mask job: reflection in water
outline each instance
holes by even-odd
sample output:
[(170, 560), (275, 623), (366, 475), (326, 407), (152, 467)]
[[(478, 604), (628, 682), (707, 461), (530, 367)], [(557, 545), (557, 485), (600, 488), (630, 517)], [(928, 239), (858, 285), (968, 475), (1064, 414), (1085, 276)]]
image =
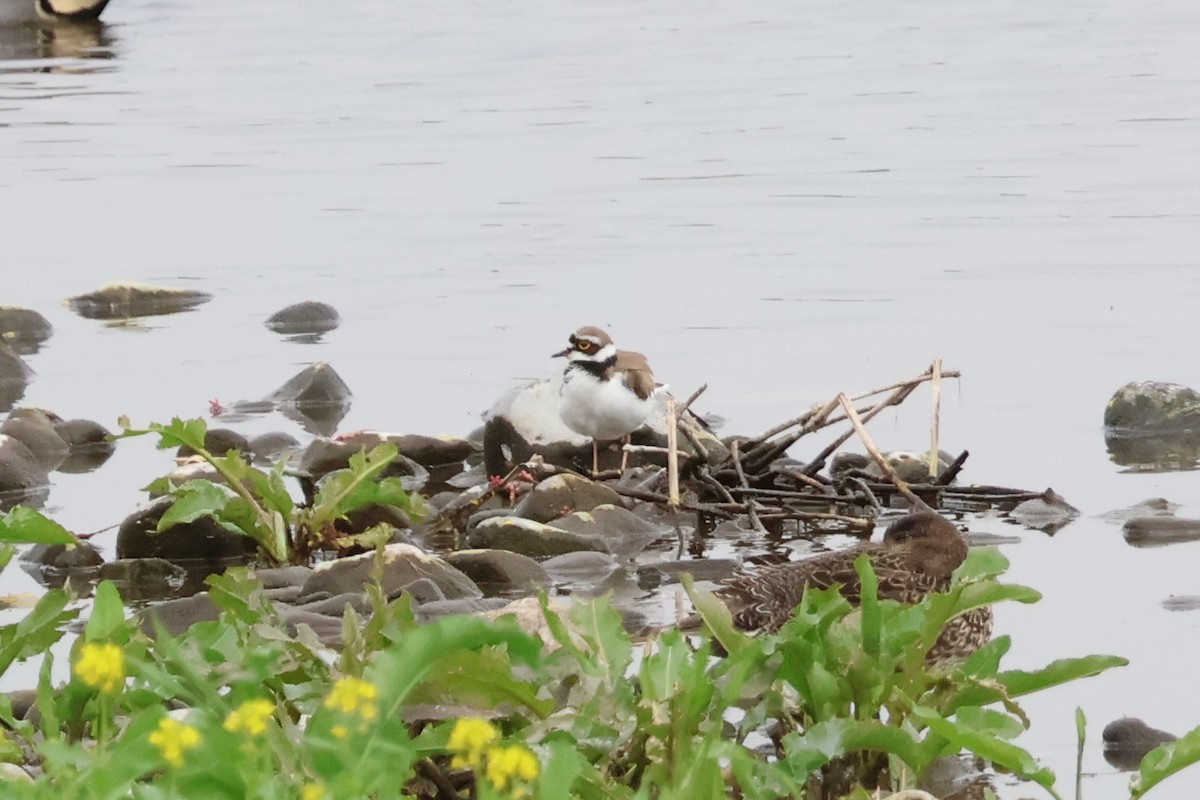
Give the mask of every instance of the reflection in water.
[(1200, 432), (1187, 432), (1159, 435), (1122, 436), (1111, 432), (1105, 433), (1105, 443), (1112, 463), (1128, 468), (1129, 472), (1169, 472), (1195, 470), (1200, 462)]
[[(89, 73), (112, 68), (95, 62), (110, 61), (115, 58), (115, 39), (103, 23), (96, 21), (54, 25), (38, 23), (10, 25), (0, 24), (0, 72), (51, 72), (69, 74)], [(16, 64), (3, 62), (45, 61), (60, 61), (66, 59), (85, 59), (86, 63)]]

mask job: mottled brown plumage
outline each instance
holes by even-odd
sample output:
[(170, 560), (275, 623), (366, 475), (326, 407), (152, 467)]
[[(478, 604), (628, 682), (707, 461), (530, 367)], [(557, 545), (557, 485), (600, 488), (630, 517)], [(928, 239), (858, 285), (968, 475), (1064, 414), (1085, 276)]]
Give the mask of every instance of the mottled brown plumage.
[[(861, 585), (853, 562), (866, 552), (878, 577), (878, 597), (903, 603), (918, 603), (931, 593), (948, 589), (952, 573), (966, 558), (968, 545), (952, 524), (936, 513), (927, 511), (908, 515), (891, 524), (881, 543), (868, 543), (772, 567), (753, 574), (735, 576), (715, 593), (730, 608), (735, 627), (743, 630), (774, 632), (790, 619), (807, 586), (822, 589), (836, 586), (853, 605), (860, 601)], [(951, 620), (926, 659), (932, 663), (963, 658), (991, 638), (991, 609), (974, 609)]]

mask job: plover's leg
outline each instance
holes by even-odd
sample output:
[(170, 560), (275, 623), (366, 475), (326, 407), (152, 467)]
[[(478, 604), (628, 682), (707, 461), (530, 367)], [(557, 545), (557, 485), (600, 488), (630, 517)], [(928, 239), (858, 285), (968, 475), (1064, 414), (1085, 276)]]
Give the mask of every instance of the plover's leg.
[(599, 475), (598, 450), (599, 447), (597, 439), (593, 438), (593, 476)]
[(623, 473), (626, 469), (629, 451), (624, 448), (624, 445), (629, 445), (631, 442), (631, 434), (627, 434), (623, 437), (622, 444), (622, 457), (620, 467), (620, 471)]

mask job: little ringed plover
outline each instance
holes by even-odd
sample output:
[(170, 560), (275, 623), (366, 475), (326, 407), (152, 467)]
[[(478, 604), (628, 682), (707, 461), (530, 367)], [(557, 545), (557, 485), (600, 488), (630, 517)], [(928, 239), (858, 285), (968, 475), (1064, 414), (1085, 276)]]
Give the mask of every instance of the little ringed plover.
[[(640, 353), (617, 350), (608, 334), (598, 327), (585, 326), (570, 335), (568, 347), (553, 357), (567, 357), (568, 363), (564, 373), (559, 413), (564, 423), (572, 430), (593, 439), (593, 473), (598, 472), (598, 442), (614, 440), (626, 437), (643, 424), (655, 406), (654, 396), (656, 389), (651, 370), (645, 357)], [(622, 470), (626, 460), (626, 453), (622, 459)]]

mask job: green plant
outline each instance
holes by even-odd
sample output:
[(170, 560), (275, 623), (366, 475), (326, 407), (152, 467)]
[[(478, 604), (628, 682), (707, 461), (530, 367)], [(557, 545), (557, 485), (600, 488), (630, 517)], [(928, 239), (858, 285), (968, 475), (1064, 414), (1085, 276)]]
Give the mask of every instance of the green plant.
[(358, 509), (375, 504), (399, 507), (411, 517), (419, 518), (425, 511), (421, 498), (405, 490), (397, 477), (380, 477), (399, 452), (393, 444), (385, 443), (350, 457), (348, 467), (322, 477), (312, 504), (300, 506), (293, 501), (285, 483), (287, 460), (282, 459), (266, 472), (251, 465), (235, 450), (219, 456), (205, 449), (206, 424), (200, 418), (185, 421), (175, 417), (169, 425), (154, 423), (143, 429), (132, 428), (126, 418), (121, 418), (122, 438), (156, 434), (160, 450), (186, 446), (215, 469), (224, 483), (195, 478), (177, 486), (163, 478), (146, 488), (175, 497), (173, 505), (159, 520), (157, 531), (207, 516), (228, 530), (250, 537), (258, 544), (263, 559), (270, 563), (306, 563), (314, 550), (356, 544), (372, 546), (386, 531), (372, 530), (348, 536), (336, 531), (335, 522)]
[(1150, 789), (1189, 766), (1200, 761), (1200, 726), (1175, 741), (1159, 746), (1145, 755), (1140, 763), (1138, 775), (1134, 777), (1131, 787), (1131, 797), (1136, 799), (1144, 796)]

